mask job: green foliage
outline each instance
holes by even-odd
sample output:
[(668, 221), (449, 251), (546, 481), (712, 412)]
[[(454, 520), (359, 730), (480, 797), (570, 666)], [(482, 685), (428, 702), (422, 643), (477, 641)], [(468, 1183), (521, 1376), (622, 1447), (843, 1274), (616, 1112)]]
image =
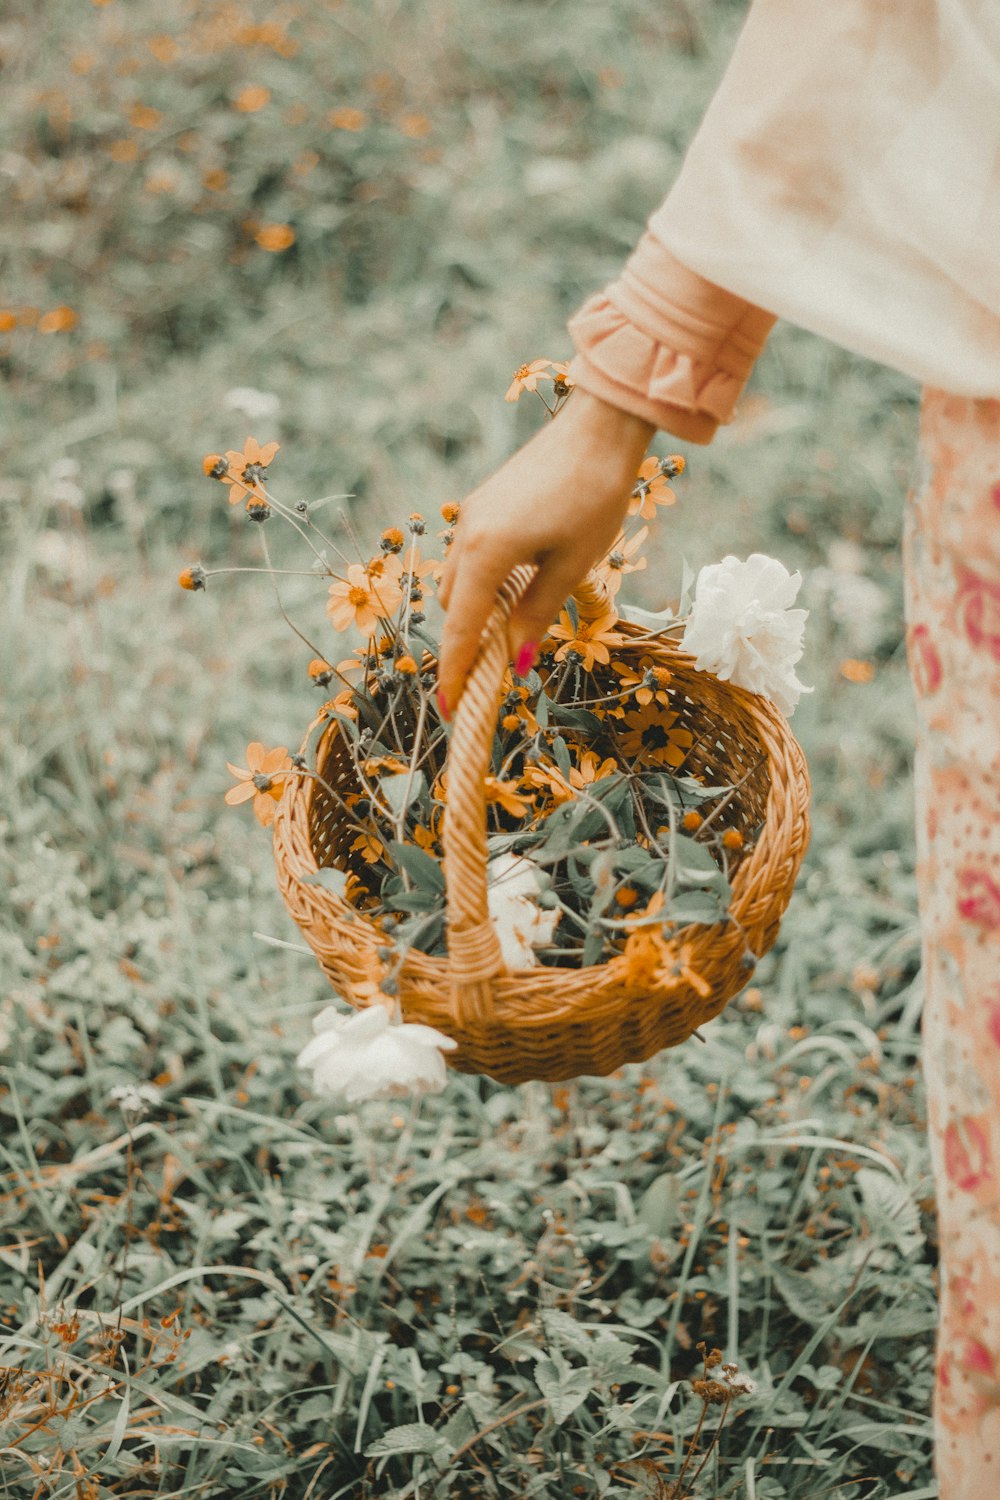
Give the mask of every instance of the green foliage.
[[(353, 494), (347, 518), (367, 539), (400, 512), (461, 496), (533, 429), (534, 413), (501, 397), (521, 360), (569, 354), (565, 315), (616, 271), (662, 195), (724, 63), (742, 6), (638, 0), (597, 8), (560, 0), (286, 7), (51, 4), (44, 19), (20, 0), (0, 26), (8, 193), (3, 282), (17, 325), (0, 334), (7, 398), (3, 410), (0, 783), (0, 1311), (6, 1493), (321, 1496), (328, 1500), (669, 1495), (702, 1417), (700, 1339), (733, 1359), (757, 1387), (729, 1409), (717, 1444), (711, 1406), (683, 1481), (695, 1500), (915, 1500), (928, 1494), (936, 1247), (918, 1062), (920, 989), (910, 762), (914, 716), (905, 666), (898, 537), (915, 429), (913, 385), (789, 327), (777, 329), (735, 424), (697, 452), (638, 593), (652, 611), (677, 595), (683, 569), (760, 548), (803, 570), (808, 684), (793, 723), (813, 773), (813, 840), (777, 944), (724, 1015), (684, 1046), (608, 1078), (509, 1089), (460, 1074), (416, 1111), (377, 1102), (337, 1115), (305, 1090), (293, 1062), (330, 990), (276, 895), (269, 843), (247, 809), (225, 809), (226, 767), (254, 737), (298, 748), (314, 710), (302, 652), (257, 584), (181, 594), (177, 558), (256, 562), (251, 526), (199, 472), (202, 454), (258, 436), (280, 439), (290, 495)], [(316, 581), (289, 579), (281, 595), (293, 619), (311, 616)], [(253, 235), (269, 223), (295, 228), (288, 251), (265, 251)], [(328, 111), (366, 109), (371, 130), (335, 129)], [(272, 99), (255, 113), (233, 107), (240, 90), (259, 83)], [(39, 321), (65, 304), (77, 323), (43, 333)], [(148, 43), (167, 34), (180, 50), (164, 63)], [(400, 130), (411, 112), (432, 122), (426, 136)]]

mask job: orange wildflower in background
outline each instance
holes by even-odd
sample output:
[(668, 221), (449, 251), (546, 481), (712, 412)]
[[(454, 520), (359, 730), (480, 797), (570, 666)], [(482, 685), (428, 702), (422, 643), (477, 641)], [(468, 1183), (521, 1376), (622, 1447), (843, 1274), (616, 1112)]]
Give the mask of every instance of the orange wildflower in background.
[(368, 115), (362, 110), (351, 107), (340, 107), (329, 112), (327, 116), (328, 123), (335, 128), (351, 131), (360, 131), (368, 122)]
[(288, 249), (295, 243), (296, 237), (295, 231), (289, 224), (265, 224), (256, 230), (254, 237), (256, 243), (267, 252), (274, 253), (280, 253)]
[(129, 112), (129, 122), (137, 129), (150, 131), (156, 129), (163, 122), (163, 115), (161, 111), (137, 102)]
[(336, 581), (330, 585), (326, 611), (335, 630), (344, 630), (353, 624), (370, 636), (375, 632), (380, 618), (388, 618), (402, 602), (402, 592), (392, 576), (373, 579), (361, 564), (352, 564), (348, 566), (347, 578)]
[(225, 800), (228, 805), (238, 805), (253, 798), (253, 811), (259, 822), (266, 828), (273, 823), (277, 807), (284, 790), (286, 779), (284, 773), (292, 769), (287, 747), (281, 746), (267, 751), (261, 742), (250, 742), (246, 750), (247, 768), (240, 768), (228, 762), (226, 767), (237, 779), (238, 784), (226, 791)]
[(547, 369), (552, 366), (553, 360), (539, 358), (518, 368), (514, 375), (512, 382), (505, 394), (505, 401), (512, 402), (517, 401), (522, 391), (532, 392), (536, 390), (538, 381)]
[(73, 329), (77, 325), (78, 317), (75, 311), (67, 305), (61, 305), (42, 315), (38, 321), (38, 331), (42, 333), (67, 332)]
[[(243, 451), (227, 450), (225, 457), (228, 467), (227, 471), (218, 476), (223, 483), (232, 487), (229, 499), (231, 504), (252, 496), (265, 503), (267, 499), (263, 486), (266, 470), (279, 448), (279, 444), (272, 442), (262, 447), (253, 437), (248, 437)], [(207, 466), (217, 455), (208, 455), (204, 461), (207, 473), (211, 472)]]
[(240, 91), (233, 101), (234, 106), (238, 111), (248, 113), (255, 112), (263, 108), (270, 102), (271, 92), (265, 85), (249, 84)]
[(589, 622), (581, 619), (575, 631), (568, 611), (561, 611), (558, 623), (550, 628), (548, 635), (565, 643), (555, 652), (555, 660), (563, 661), (570, 651), (574, 651), (581, 657), (584, 671), (592, 671), (595, 661), (606, 664), (610, 661), (610, 647), (623, 645), (624, 638), (613, 629), (618, 619), (617, 611), (608, 610), (598, 618)]

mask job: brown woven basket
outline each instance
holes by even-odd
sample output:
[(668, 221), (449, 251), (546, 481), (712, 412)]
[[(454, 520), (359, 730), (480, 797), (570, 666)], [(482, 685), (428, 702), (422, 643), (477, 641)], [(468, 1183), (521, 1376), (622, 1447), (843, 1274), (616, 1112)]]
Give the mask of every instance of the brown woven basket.
[[(676, 725), (692, 730), (695, 741), (683, 771), (713, 785), (742, 783), (727, 807), (727, 822), (745, 834), (763, 824), (755, 843), (728, 862), (732, 896), (727, 922), (688, 925), (671, 935), (671, 946), (691, 945), (690, 965), (712, 988), (707, 1000), (686, 982), (652, 990), (627, 980), (622, 957), (585, 968), (546, 965), (507, 971), (487, 908), (486, 777), (505, 670), (511, 658), (507, 627), (511, 611), (535, 572), (528, 566), (515, 568), (500, 593), (455, 715), (448, 755), (448, 800), (443, 835), (448, 957), (410, 951), (398, 976), (402, 1019), (437, 1027), (459, 1043), (444, 1054), (449, 1066), (509, 1084), (607, 1074), (687, 1040), (699, 1025), (715, 1016), (749, 980), (755, 961), (773, 945), (808, 843), (810, 783), (805, 758), (783, 715), (771, 701), (698, 670), (674, 642), (621, 619), (615, 627), (627, 640), (616, 654), (625, 660), (647, 653), (673, 674), (667, 690)], [(373, 922), (336, 894), (303, 878), (340, 861), (350, 837), (340, 809), (317, 780), (307, 777), (290, 781), (274, 818), (274, 846), (279, 890), (335, 990), (354, 1003), (348, 987), (369, 978), (371, 957), (386, 941)], [(338, 790), (355, 790), (354, 768), (335, 719), (321, 734), (316, 762), (320, 776)], [(591, 574), (574, 594), (581, 619), (596, 619), (609, 605), (604, 585)]]

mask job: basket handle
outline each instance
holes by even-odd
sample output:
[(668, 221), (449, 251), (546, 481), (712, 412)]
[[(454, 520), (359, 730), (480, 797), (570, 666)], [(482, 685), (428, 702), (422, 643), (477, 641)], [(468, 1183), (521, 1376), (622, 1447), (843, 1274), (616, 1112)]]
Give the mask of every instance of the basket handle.
[[(501, 586), (456, 710), (448, 751), (448, 795), (443, 834), (447, 935), (452, 1012), (460, 1025), (489, 1022), (493, 1015), (492, 979), (507, 972), (487, 903), (487, 863), (485, 779), (489, 766), (504, 673), (511, 658), (509, 623), (512, 612), (538, 570), (534, 565), (517, 565)], [(591, 570), (572, 592), (581, 620), (595, 620), (611, 606), (610, 594), (600, 577)]]

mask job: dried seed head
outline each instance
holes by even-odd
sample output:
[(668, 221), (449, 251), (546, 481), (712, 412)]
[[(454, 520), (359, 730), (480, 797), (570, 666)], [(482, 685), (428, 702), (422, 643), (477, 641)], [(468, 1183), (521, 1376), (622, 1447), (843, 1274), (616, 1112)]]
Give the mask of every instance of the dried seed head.
[(203, 458), (203, 471), (209, 477), (220, 480), (229, 470), (229, 462), (224, 456), (216, 454), (209, 454)]

